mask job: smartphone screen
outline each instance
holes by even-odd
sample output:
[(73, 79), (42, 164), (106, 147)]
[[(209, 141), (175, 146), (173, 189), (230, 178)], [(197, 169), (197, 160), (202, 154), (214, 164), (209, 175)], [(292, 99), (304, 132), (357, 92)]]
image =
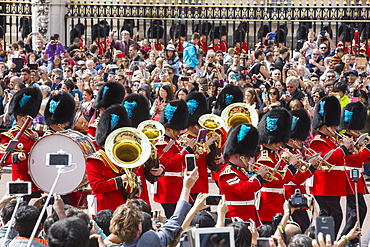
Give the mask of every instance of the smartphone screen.
[(13, 182), (11, 183), (9, 183), (9, 195), (26, 195), (30, 194), (29, 190), (28, 189), (29, 186), (28, 183), (20, 182), (21, 183)]
[(206, 199), (206, 205), (218, 205), (221, 199), (221, 196), (217, 195), (211, 195), (207, 198)]
[(260, 237), (262, 238), (257, 238), (257, 247), (270, 247), (269, 240), (269, 238), (264, 238)]
[(208, 131), (207, 129), (202, 129), (198, 132), (197, 141), (195, 142), (205, 142), (206, 140), (207, 135)]
[(195, 169), (195, 157), (192, 153), (191, 155), (187, 155), (185, 156), (186, 160), (186, 163), (187, 171), (191, 171)]

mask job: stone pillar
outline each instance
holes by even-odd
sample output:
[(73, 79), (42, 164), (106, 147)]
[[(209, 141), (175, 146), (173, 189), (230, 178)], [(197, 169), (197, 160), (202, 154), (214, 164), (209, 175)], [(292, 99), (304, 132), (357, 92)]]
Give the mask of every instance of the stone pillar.
[(66, 3), (69, 0), (33, 0), (32, 3), (33, 8), (32, 11), (32, 17), (33, 21), (32, 28), (33, 32), (38, 32), (43, 35), (46, 40), (48, 41), (51, 35), (56, 33), (60, 35), (62, 42), (65, 36), (65, 25)]

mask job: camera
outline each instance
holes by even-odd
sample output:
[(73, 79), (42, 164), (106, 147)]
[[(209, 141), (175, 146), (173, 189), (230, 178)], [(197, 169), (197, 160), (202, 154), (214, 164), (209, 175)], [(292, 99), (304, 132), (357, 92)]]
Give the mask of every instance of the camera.
[(308, 207), (307, 202), (307, 198), (301, 193), (300, 189), (296, 189), (294, 194), (291, 196), (290, 201), (291, 206), (297, 208)]

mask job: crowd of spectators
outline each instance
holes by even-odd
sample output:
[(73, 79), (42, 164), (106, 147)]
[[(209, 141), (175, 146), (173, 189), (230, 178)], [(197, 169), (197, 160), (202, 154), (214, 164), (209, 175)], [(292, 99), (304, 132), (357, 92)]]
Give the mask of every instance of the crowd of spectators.
[[(87, 46), (82, 39), (76, 38), (72, 44), (63, 44), (58, 34), (53, 34), (48, 42), (39, 34), (32, 33), (22, 40), (8, 46), (6, 50), (0, 51), (0, 103), (1, 125), (5, 128), (11, 127), (14, 121), (7, 113), (9, 103), (15, 93), (25, 87), (39, 87), (43, 95), (43, 102), (38, 117), (34, 119), (34, 130), (45, 131), (43, 115), (43, 111), (50, 96), (64, 92), (71, 92), (76, 102), (76, 130), (86, 130), (87, 125), (80, 122), (91, 123), (98, 116), (93, 106), (94, 99), (105, 82), (116, 81), (123, 84), (127, 95), (138, 92), (148, 98), (151, 120), (158, 120), (162, 109), (171, 99), (183, 99), (191, 92), (198, 91), (205, 94), (210, 113), (219, 93), (225, 85), (232, 84), (240, 87), (244, 93), (244, 102), (255, 109), (260, 118), (274, 107), (283, 107), (289, 110), (304, 108), (312, 115), (316, 103), (326, 95), (334, 95), (338, 97), (342, 108), (351, 101), (362, 101), (370, 110), (369, 99), (370, 66), (368, 57), (361, 55), (346, 54), (343, 48), (335, 46), (328, 33), (316, 35), (313, 31), (308, 33), (308, 38), (300, 50), (293, 51), (282, 45), (276, 45), (269, 35), (253, 48), (239, 53), (231, 43), (226, 51), (215, 49), (215, 44), (211, 43), (207, 52), (199, 48), (199, 43), (202, 39), (201, 35), (194, 33), (189, 41), (180, 46), (180, 42), (174, 40), (166, 45), (146, 39), (133, 39), (128, 31), (121, 31), (122, 40), (116, 40), (117, 32), (112, 31), (108, 48), (103, 53), (99, 42)], [(63, 204), (61, 199), (55, 196), (53, 213), (40, 224), (40, 238), (33, 239), (33, 246), (91, 246), (95, 240), (99, 246), (118, 246), (123, 242), (123, 246), (175, 246), (180, 240), (180, 230), (184, 231), (190, 226), (202, 227), (202, 222), (194, 220), (207, 218), (214, 223), (208, 227), (225, 227), (226, 204), (222, 201), (218, 207), (216, 216), (204, 210), (207, 194), (200, 194), (192, 207), (188, 202), (189, 192), (197, 176), (197, 170), (185, 177), (182, 193), (174, 215), (165, 223), (156, 211), (152, 218), (149, 206), (140, 201), (131, 200), (114, 211), (100, 211), (92, 221), (89, 215), (80, 210)], [(307, 234), (300, 231), (295, 223), (287, 220), (294, 209), (286, 202), (285, 212), (279, 228), (271, 226), (262, 226), (257, 229), (235, 219), (230, 225), (235, 229), (235, 246), (249, 246), (257, 244), (257, 236), (270, 237), (278, 242), (270, 241), (270, 246), (343, 246), (349, 240), (358, 237), (360, 232), (357, 225), (347, 236), (333, 243), (335, 239), (323, 240), (326, 236), (318, 235), (316, 241), (312, 227)], [(5, 233), (8, 227), (12, 228), (6, 246), (25, 246), (40, 213), (41, 199), (31, 201), (29, 205), (21, 204), (15, 216), (15, 226), (8, 224), (16, 203), (7, 198), (2, 201), (2, 212), (1, 216), (4, 226), (0, 230), (0, 241), (4, 240)], [(364, 132), (370, 132), (370, 122), (367, 122)], [(370, 179), (370, 170), (365, 171), (366, 178)], [(283, 229), (286, 236), (284, 240), (279, 229)], [(316, 203), (312, 203), (311, 211), (318, 212), (313, 210)]]

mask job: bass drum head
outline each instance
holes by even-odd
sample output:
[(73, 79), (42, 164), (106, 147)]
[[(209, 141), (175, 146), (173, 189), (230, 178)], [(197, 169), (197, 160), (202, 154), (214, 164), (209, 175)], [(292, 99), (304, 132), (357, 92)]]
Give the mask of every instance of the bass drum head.
[(72, 166), (63, 168), (65, 173), (61, 174), (55, 188), (53, 193), (64, 195), (74, 191), (79, 185), (84, 177), (86, 165), (85, 158), (80, 146), (70, 138), (59, 133), (55, 134), (44, 136), (35, 143), (30, 153), (29, 160), (29, 171), (32, 179), (36, 186), (45, 192), (49, 193), (57, 176), (57, 168), (55, 167), (46, 165), (46, 158), (48, 153), (55, 153), (61, 150), (72, 155)]

